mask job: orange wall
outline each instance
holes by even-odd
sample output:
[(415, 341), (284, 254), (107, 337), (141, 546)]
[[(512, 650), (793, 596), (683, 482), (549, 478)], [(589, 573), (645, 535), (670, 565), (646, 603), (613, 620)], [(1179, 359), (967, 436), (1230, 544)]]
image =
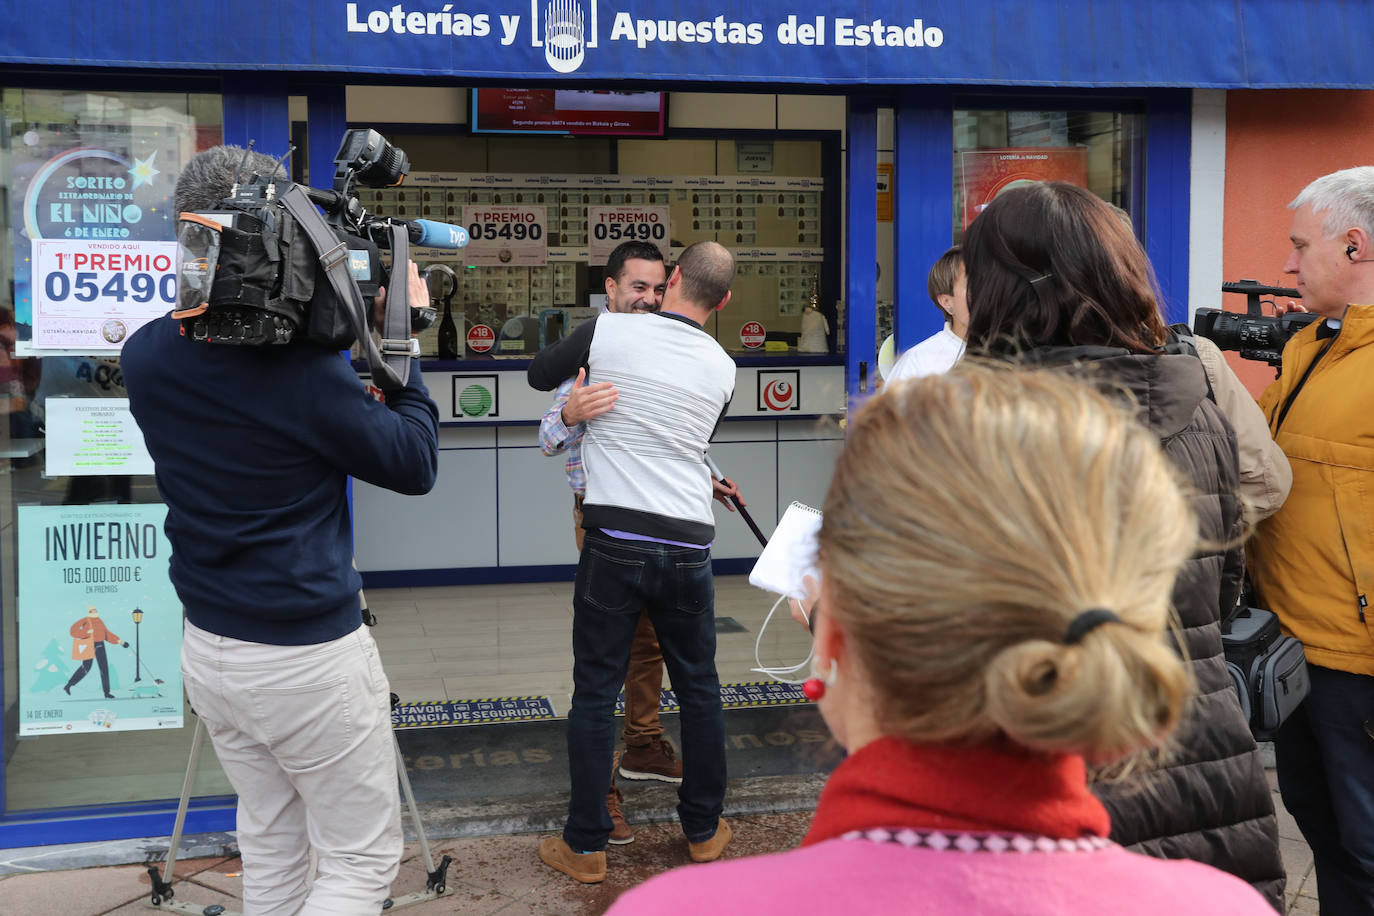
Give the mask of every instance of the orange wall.
[[(1374, 164), (1374, 91), (1314, 90), (1240, 90), (1228, 92), (1226, 104), (1226, 154), (1223, 253), (1224, 280), (1253, 279), (1268, 285), (1292, 287), (1292, 279), (1281, 272), (1290, 248), (1287, 238), (1291, 213), (1285, 207), (1313, 178), (1347, 167)], [(1243, 361), (1228, 353), (1232, 365), (1253, 392), (1259, 392), (1274, 376), (1266, 364)], [(1244, 297), (1227, 295), (1226, 309), (1245, 311)]]

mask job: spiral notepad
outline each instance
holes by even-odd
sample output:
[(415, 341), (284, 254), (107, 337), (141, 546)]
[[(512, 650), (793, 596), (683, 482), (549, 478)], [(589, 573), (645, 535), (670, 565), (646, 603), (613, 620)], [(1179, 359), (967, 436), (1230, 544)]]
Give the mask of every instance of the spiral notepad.
[(779, 594), (799, 599), (806, 597), (803, 580), (806, 575), (812, 575), (819, 583), (820, 575), (817, 556), (818, 546), (817, 538), (822, 519), (821, 510), (794, 501), (789, 505), (749, 576), (750, 584)]

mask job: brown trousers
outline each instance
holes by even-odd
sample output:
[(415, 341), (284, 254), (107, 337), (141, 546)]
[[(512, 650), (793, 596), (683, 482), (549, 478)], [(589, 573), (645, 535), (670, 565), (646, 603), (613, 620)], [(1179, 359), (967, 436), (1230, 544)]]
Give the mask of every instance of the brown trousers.
[[(622, 738), (627, 747), (641, 747), (662, 736), (664, 730), (660, 718), (660, 691), (663, 679), (663, 656), (649, 616), (646, 611), (641, 611), (630, 653), (625, 686), (625, 723)], [(581, 496), (575, 496), (573, 512), (576, 545), (580, 556), (585, 536), (582, 526)]]

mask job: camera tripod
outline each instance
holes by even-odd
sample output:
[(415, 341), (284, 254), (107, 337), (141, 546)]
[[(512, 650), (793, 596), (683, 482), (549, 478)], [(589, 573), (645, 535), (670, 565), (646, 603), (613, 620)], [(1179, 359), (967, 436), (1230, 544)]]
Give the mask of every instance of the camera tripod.
[[(239, 916), (218, 904), (201, 905), (175, 900), (172, 886), (174, 869), (194, 780), (194, 776), (206, 728), (198, 716), (194, 732), (166, 862), (161, 874), (155, 864), (147, 867), (153, 890), (148, 904), (153, 908), (198, 916)], [(450, 856), (444, 854), (436, 867), (420, 816), (397, 737), (393, 728), (392, 733), (400, 786), (427, 866), (426, 889), (383, 901), (381, 911), (387, 913), (412, 905), (439, 898), (447, 893), (447, 872), (452, 860)], [(376, 617), (367, 609), (366, 600), (360, 593), (362, 620), (368, 627), (376, 625)], [(390, 706), (393, 711), (400, 701), (395, 692), (390, 694)]]
[[(199, 916), (237, 916), (218, 904), (201, 905), (175, 900), (172, 884), (174, 868), (182, 833), (205, 729), (203, 722), (197, 719), (166, 862), (161, 874), (155, 864), (147, 869), (153, 886), (149, 905), (154, 908)], [(398, 741), (392, 731), (400, 784), (428, 870), (425, 890), (413, 892), (397, 898), (387, 898), (381, 910), (388, 913), (405, 907), (435, 899), (447, 893), (446, 876), (452, 857), (444, 855), (436, 867), (414, 797)], [(391, 708), (395, 708), (400, 699), (393, 692), (390, 696)]]

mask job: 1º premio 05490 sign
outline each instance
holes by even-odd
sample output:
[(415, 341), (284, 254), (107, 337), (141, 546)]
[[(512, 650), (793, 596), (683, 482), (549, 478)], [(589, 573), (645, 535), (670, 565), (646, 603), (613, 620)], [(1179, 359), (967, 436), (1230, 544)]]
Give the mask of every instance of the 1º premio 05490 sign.
[(155, 307), (160, 314), (164, 304), (176, 303), (177, 277), (174, 268), (175, 245), (159, 245), (155, 243), (108, 243), (101, 248), (128, 248), (133, 250), (97, 250), (93, 242), (70, 242), (63, 240), (40, 245), (38, 269), (41, 282), (41, 301), (50, 315), (92, 316), (129, 304), (135, 306), (159, 302)]
[(666, 261), (670, 251), (670, 207), (620, 205), (622, 206), (591, 206), (587, 207), (588, 221), (588, 262), (594, 266), (605, 265), (614, 249), (623, 242), (636, 241), (647, 242), (659, 248)]
[(547, 261), (546, 208), (542, 206), (471, 205), (464, 208), (464, 223), (469, 235), (469, 244), (464, 250), (464, 262), (470, 266), (543, 266)]
[(117, 350), (125, 337), (144, 323), (165, 313), (177, 299), (176, 242), (124, 240), (34, 239), (32, 244), (33, 316), (35, 347), (92, 350)]

